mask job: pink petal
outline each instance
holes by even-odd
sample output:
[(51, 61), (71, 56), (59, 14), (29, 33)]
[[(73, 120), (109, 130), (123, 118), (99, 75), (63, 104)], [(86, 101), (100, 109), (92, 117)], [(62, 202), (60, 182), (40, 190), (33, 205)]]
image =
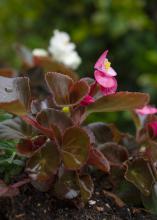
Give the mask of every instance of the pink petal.
[(148, 124), (148, 127), (151, 131), (153, 136), (156, 137), (157, 135), (157, 121), (153, 122), (152, 122)]
[(111, 76), (116, 76), (117, 74), (113, 68), (111, 66), (108, 71), (107, 70), (106, 75)]
[(107, 88), (100, 86), (100, 89), (104, 96), (110, 95), (115, 93), (117, 89), (117, 82), (115, 79), (115, 85), (113, 87), (109, 88)]
[(81, 104), (83, 106), (85, 106), (91, 103), (95, 102), (95, 100), (92, 96), (88, 95), (81, 101), (80, 105)]
[(157, 108), (147, 105), (148, 106), (144, 106), (144, 107), (140, 109), (136, 109), (135, 111), (137, 114), (144, 115), (154, 114), (157, 113)]
[(95, 79), (99, 85), (106, 88), (110, 88), (115, 87), (115, 84), (117, 84), (116, 79), (113, 77), (106, 76), (106, 74), (100, 71), (96, 70), (94, 73)]
[(94, 66), (94, 68), (98, 70), (102, 70), (102, 66), (104, 66), (104, 62), (106, 58), (108, 51), (109, 50), (105, 50), (98, 60), (97, 61)]

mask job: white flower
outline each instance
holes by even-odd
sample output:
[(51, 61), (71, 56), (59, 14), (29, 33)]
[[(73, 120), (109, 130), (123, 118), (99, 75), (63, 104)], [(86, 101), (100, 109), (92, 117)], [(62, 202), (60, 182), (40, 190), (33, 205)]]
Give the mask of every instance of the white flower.
[(55, 60), (73, 69), (75, 69), (80, 65), (81, 61), (81, 59), (77, 52), (75, 51), (75, 47), (76, 47), (74, 43), (70, 42), (70, 36), (65, 32), (60, 32), (59, 30), (55, 30), (54, 33), (54, 34), (50, 40), (50, 44), (48, 48), (49, 53), (52, 55)]
[(45, 50), (41, 48), (35, 48), (32, 52), (33, 56), (37, 56), (44, 57), (48, 56), (48, 52)]

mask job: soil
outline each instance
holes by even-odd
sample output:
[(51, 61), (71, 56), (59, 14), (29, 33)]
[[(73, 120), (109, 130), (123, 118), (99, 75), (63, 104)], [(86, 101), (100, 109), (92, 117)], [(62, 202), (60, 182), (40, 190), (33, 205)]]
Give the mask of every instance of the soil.
[(26, 186), (21, 190), (21, 194), (16, 197), (11, 199), (7, 198), (0, 199), (0, 220), (157, 220), (157, 216), (152, 215), (144, 210), (137, 208), (130, 207), (118, 201), (118, 202), (110, 196), (105, 194), (103, 180), (102, 178), (100, 182), (95, 180), (95, 190), (93, 195), (88, 204), (82, 209), (78, 209), (71, 205), (66, 202), (56, 200), (50, 193), (43, 193), (36, 190), (30, 185)]

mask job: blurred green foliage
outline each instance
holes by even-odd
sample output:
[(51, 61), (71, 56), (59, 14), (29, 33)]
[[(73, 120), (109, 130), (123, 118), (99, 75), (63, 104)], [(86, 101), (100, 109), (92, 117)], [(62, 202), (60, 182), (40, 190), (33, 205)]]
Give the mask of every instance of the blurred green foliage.
[[(48, 48), (48, 43), (54, 29), (57, 29), (68, 32), (71, 36), (73, 41), (77, 44), (77, 48), (83, 60), (82, 64), (78, 71), (81, 76), (92, 76), (94, 62), (107, 47), (110, 51), (109, 55), (112, 62), (112, 66), (117, 70), (118, 74), (119, 90), (140, 91), (150, 92), (152, 98), (152, 102), (157, 105), (157, 93), (156, 89), (157, 85), (157, 0), (80, 0), (64, 0), (60, 1), (56, 0), (43, 0), (33, 1), (29, 0), (25, 1), (19, 0), (0, 0), (0, 6), (1, 10), (0, 17), (0, 42), (1, 46), (0, 55), (0, 66), (12, 65), (17, 66), (20, 64), (12, 49), (13, 43), (20, 42), (31, 48), (41, 47)], [(110, 118), (117, 121), (121, 125), (126, 117), (126, 113), (119, 116), (117, 114)]]
[[(14, 177), (18, 175), (20, 173), (24, 166), (24, 158), (17, 155), (16, 152), (16, 146), (17, 142), (16, 140), (12, 141), (0, 140), (0, 180), (2, 176), (6, 183), (10, 183), (10, 181), (12, 181)], [(12, 117), (11, 115), (0, 111), (0, 122), (5, 121), (3, 120), (11, 119)]]

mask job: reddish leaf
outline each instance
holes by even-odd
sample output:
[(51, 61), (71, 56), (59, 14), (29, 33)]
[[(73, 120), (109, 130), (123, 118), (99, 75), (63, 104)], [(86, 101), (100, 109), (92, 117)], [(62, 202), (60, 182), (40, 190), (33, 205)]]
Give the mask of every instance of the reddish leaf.
[(61, 131), (59, 132), (64, 132), (65, 129), (72, 126), (73, 124), (71, 120), (65, 113), (58, 110), (52, 109), (46, 109), (42, 111), (37, 115), (37, 118), (36, 118), (39, 123), (43, 126), (48, 128), (52, 128), (52, 126), (56, 126)]
[(17, 153), (20, 153), (18, 154), (26, 156), (30, 157), (34, 151), (34, 149), (32, 141), (28, 139), (21, 139), (19, 143), (18, 143), (16, 147), (17, 147)]
[(33, 155), (35, 152), (36, 151), (45, 143), (46, 139), (46, 137), (41, 135), (39, 136), (38, 136), (31, 140), (29, 139), (21, 139), (19, 143), (17, 145), (17, 152), (21, 155), (29, 157)]
[(75, 83), (73, 81), (71, 78), (62, 74), (53, 72), (50, 72), (46, 74), (46, 81), (49, 88), (51, 92), (54, 96), (55, 101), (58, 106), (72, 106), (77, 104), (81, 102), (86, 95), (88, 94), (89, 90), (89, 88), (86, 82), (82, 81), (79, 81)]
[(16, 71), (12, 69), (8, 68), (1, 68), (0, 71), (0, 76), (9, 77), (15, 77), (16, 75)]
[(51, 57), (47, 57), (49, 56), (45, 57), (37, 57), (34, 59), (35, 65), (40, 66), (44, 69), (44, 72), (50, 72), (48, 71), (58, 72), (68, 76), (74, 80), (74, 81), (78, 79), (78, 75), (72, 70), (66, 66), (62, 64), (57, 62)]
[(129, 111), (133, 110), (137, 108), (140, 108), (147, 104), (149, 101), (149, 97), (147, 94), (134, 92), (118, 92), (112, 95), (104, 96), (98, 99), (93, 103), (87, 106), (87, 114), (89, 114), (93, 112), (106, 112), (123, 111)]
[(35, 128), (41, 131), (42, 133), (43, 134), (47, 136), (52, 139), (54, 139), (54, 134), (53, 129), (49, 129), (39, 124), (36, 120), (37, 119), (31, 118), (30, 117), (26, 115), (27, 116), (21, 116), (21, 117), (24, 121), (30, 125), (31, 125)]
[(88, 164), (96, 166), (96, 167), (104, 172), (107, 172), (107, 174), (110, 170), (110, 166), (109, 162), (105, 156), (97, 149), (95, 148), (91, 148), (89, 155)]
[(75, 104), (79, 104), (89, 92), (89, 88), (87, 83), (82, 80), (78, 81), (71, 87), (69, 92), (70, 104), (74, 105)]
[(103, 153), (110, 163), (111, 165), (116, 166), (121, 166), (123, 162), (127, 160), (128, 158), (128, 152), (126, 148), (122, 146), (112, 142), (109, 142), (105, 144), (101, 147), (101, 152)]
[(15, 196), (19, 194), (19, 189), (17, 189), (25, 184), (29, 183), (30, 181), (28, 178), (26, 179), (24, 179), (15, 183), (11, 185), (7, 185), (3, 180), (0, 180), (0, 197), (11, 197)]
[(91, 123), (86, 126), (87, 128), (88, 129), (92, 131), (95, 137), (96, 143), (98, 146), (107, 142), (119, 142), (121, 138), (121, 132), (114, 126), (116, 125), (110, 124), (109, 124), (101, 122), (93, 122), (95, 123)]

